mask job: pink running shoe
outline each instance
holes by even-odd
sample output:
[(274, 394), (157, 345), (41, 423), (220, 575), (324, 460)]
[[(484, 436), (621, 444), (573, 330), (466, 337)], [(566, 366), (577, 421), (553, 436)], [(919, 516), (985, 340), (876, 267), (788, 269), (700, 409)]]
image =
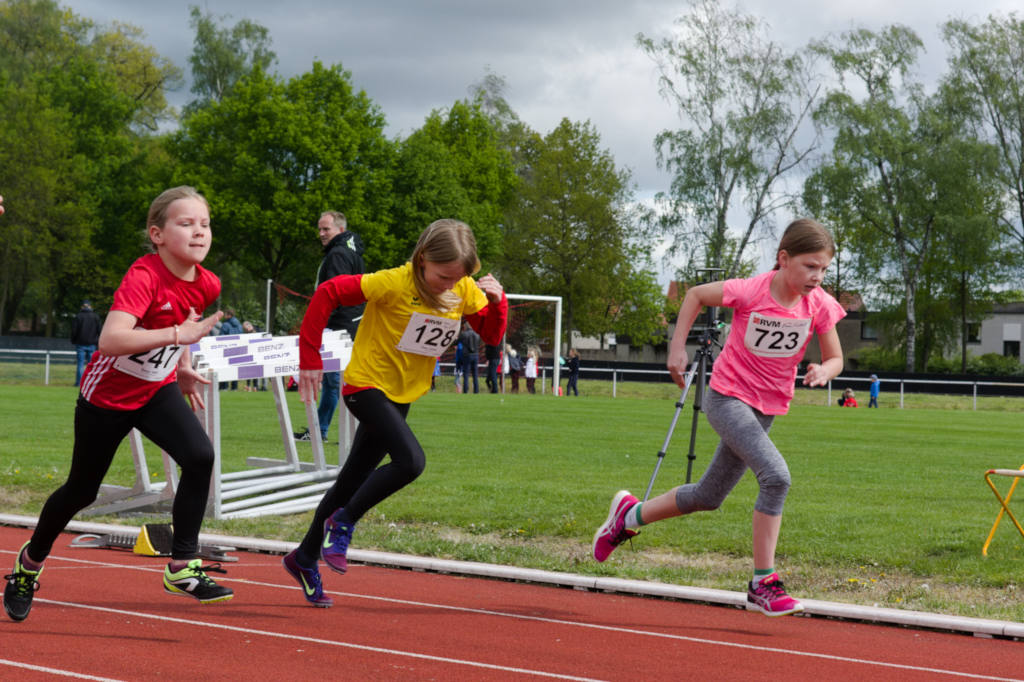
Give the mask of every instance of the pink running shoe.
[(756, 610), (770, 617), (789, 615), (803, 611), (803, 605), (797, 600), (791, 597), (786, 593), (782, 582), (779, 578), (777, 573), (773, 573), (762, 580), (757, 588), (753, 588), (752, 583), (748, 583), (748, 591), (746, 609), (751, 610)]
[(611, 504), (609, 514), (605, 521), (596, 531), (593, 540), (593, 555), (598, 562), (604, 562), (616, 547), (626, 540), (637, 535), (639, 532), (625, 528), (625, 514), (640, 501), (627, 491), (622, 490), (615, 495)]

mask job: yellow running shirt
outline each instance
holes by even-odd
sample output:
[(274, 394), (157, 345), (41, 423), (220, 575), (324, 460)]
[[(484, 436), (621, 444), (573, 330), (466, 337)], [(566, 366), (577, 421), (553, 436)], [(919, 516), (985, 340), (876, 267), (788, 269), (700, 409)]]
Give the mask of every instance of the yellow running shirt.
[[(344, 372), (345, 392), (371, 387), (380, 389), (389, 399), (397, 403), (411, 403), (429, 391), (436, 359), (458, 338), (462, 316), (477, 313), (488, 305), (488, 299), (471, 277), (462, 277), (452, 289), (461, 301), (445, 313), (425, 306), (418, 298), (412, 275), (412, 264), (408, 262), (402, 266), (363, 275), (358, 282), (367, 305), (357, 331), (350, 360)], [(321, 306), (326, 310), (340, 304), (352, 304), (343, 289), (354, 282), (355, 276), (342, 275), (322, 284), (310, 307), (313, 317), (319, 316)], [(331, 298), (331, 304), (318, 305), (324, 293)], [(302, 361), (303, 368), (316, 362), (311, 356), (310, 362)], [(310, 337), (306, 345), (311, 346), (318, 341)], [(304, 320), (303, 338), (308, 330)]]

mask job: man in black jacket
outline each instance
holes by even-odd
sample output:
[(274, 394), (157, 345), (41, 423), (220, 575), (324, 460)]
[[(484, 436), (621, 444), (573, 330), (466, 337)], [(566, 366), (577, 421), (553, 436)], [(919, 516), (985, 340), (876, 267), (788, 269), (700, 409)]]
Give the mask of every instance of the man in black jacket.
[(91, 358), (92, 354), (96, 351), (102, 324), (100, 318), (93, 310), (90, 302), (87, 300), (82, 302), (81, 308), (73, 320), (70, 341), (76, 347), (77, 362), (76, 377), (74, 386), (78, 387), (85, 367)]
[[(364, 274), (363, 243), (356, 233), (347, 230), (347, 219), (342, 213), (335, 211), (326, 211), (319, 217), (318, 228), (319, 237), (324, 249), (324, 257), (317, 272), (316, 287), (338, 275)], [(321, 439), (326, 442), (330, 425), (339, 400), (341, 379), (340, 372), (324, 372), (318, 413)], [(353, 340), (366, 304), (362, 304), (357, 306), (338, 306), (328, 319), (327, 330), (345, 330)], [(308, 429), (295, 435), (296, 439), (304, 441), (311, 440)]]

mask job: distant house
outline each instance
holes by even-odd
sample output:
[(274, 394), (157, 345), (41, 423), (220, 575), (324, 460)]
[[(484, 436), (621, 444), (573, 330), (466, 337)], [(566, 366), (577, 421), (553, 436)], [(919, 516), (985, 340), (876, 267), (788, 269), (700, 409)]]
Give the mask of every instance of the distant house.
[(1024, 361), (1021, 353), (1022, 331), (1024, 327), (1024, 301), (994, 305), (992, 315), (979, 323), (968, 324), (967, 339), (967, 346), (970, 352), (976, 355), (994, 353), (1007, 357), (1012, 357), (1020, 361)]

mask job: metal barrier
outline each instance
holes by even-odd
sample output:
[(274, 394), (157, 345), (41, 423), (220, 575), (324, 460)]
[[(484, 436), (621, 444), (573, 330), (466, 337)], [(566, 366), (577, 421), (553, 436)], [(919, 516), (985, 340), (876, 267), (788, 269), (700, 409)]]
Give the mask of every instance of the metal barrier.
[(11, 354), (15, 356), (15, 361), (22, 361), (20, 357), (27, 356), (44, 356), (44, 385), (49, 385), (50, 377), (51, 357), (54, 356), (60, 357), (65, 356), (70, 356), (71, 362), (61, 364), (76, 364), (76, 351), (39, 350), (33, 349), (0, 349), (0, 360), (4, 360), (4, 355)]

